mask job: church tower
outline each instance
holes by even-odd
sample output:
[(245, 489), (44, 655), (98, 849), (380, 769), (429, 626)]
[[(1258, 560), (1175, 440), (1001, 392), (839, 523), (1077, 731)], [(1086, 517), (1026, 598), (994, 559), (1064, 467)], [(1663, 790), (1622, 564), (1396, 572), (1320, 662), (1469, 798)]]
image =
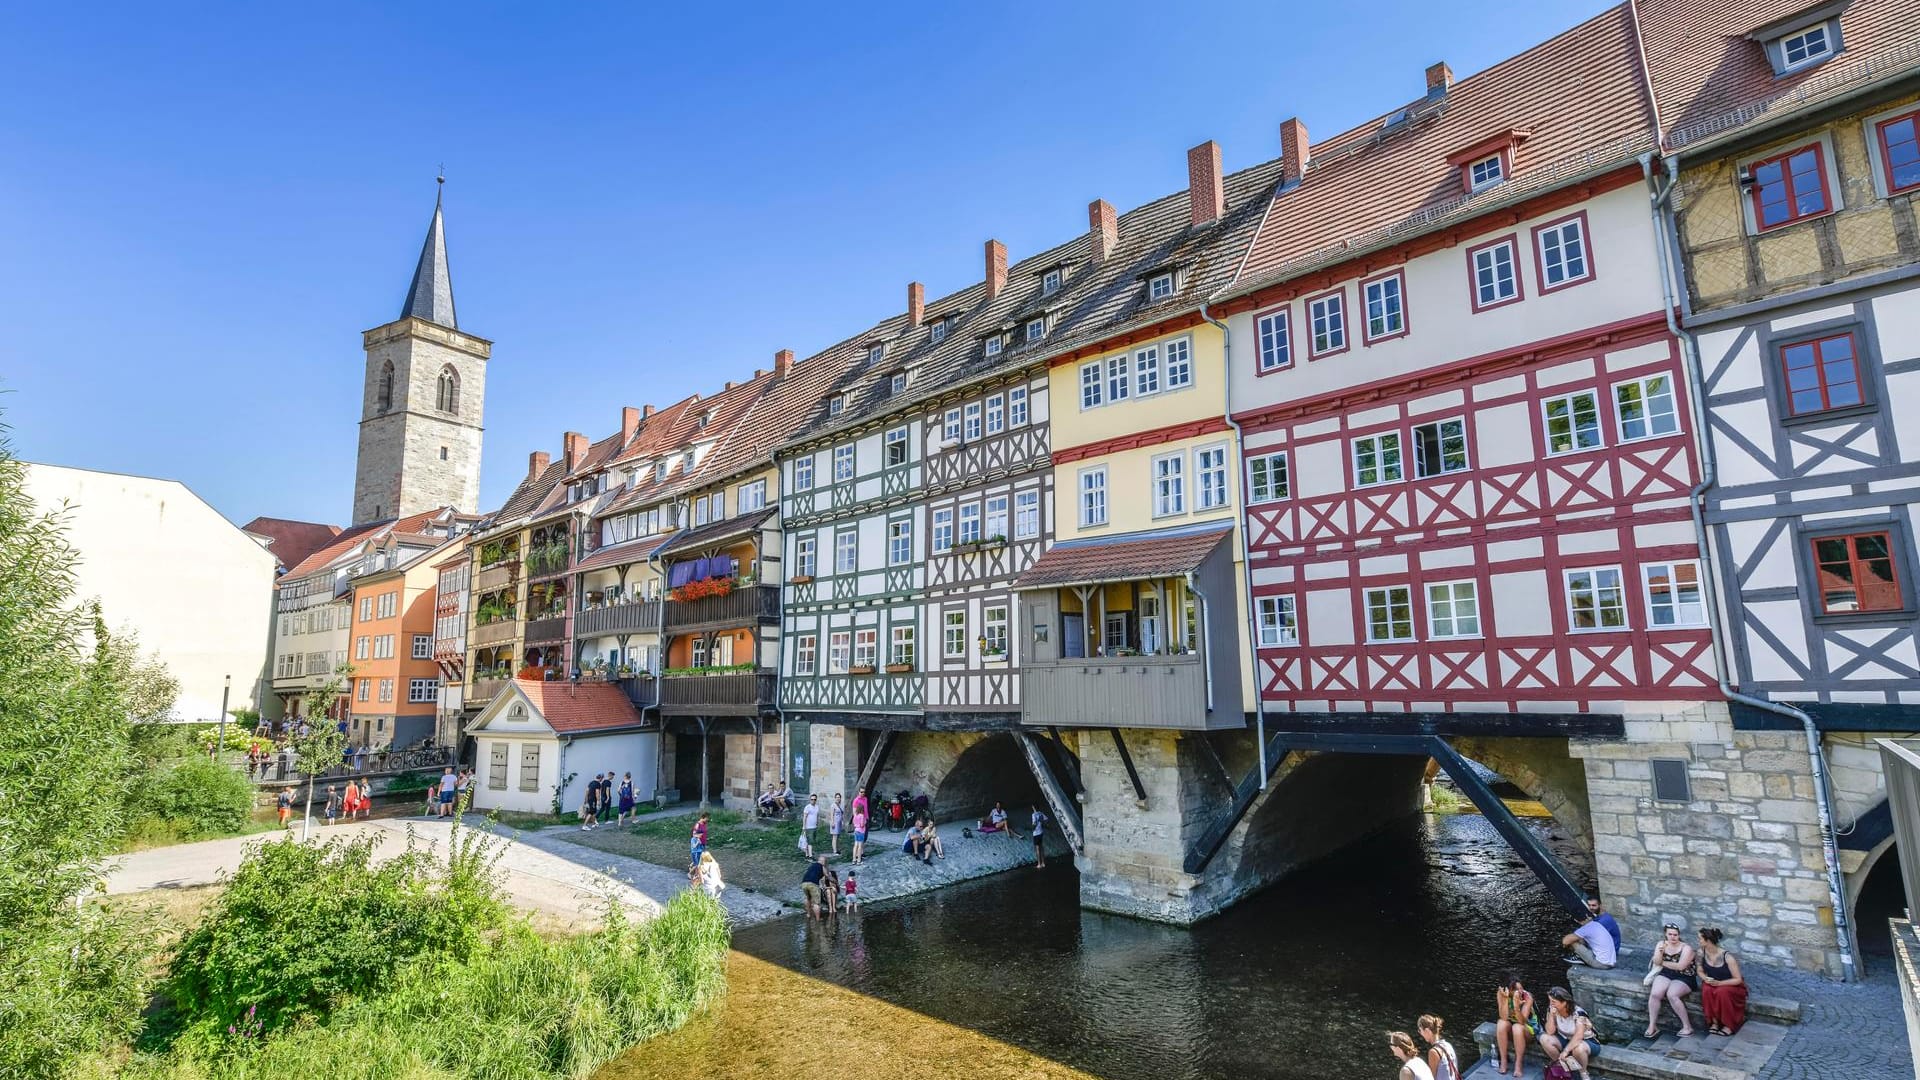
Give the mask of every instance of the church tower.
[(460, 331), (457, 324), (448, 266), (441, 203), (438, 194), (429, 229), (399, 319), (364, 332), (366, 370), (352, 521), (357, 525), (450, 505), (467, 513), (477, 512), (486, 363), (493, 343)]

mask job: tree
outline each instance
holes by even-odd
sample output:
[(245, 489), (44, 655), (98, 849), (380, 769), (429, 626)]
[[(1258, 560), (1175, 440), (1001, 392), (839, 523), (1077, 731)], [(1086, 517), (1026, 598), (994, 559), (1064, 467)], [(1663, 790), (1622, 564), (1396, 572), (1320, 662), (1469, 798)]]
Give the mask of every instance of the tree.
[(305, 706), (303, 711), (308, 720), (306, 733), (292, 739), (299, 766), (306, 774), (308, 782), (302, 829), (302, 839), (307, 838), (311, 825), (311, 807), (317, 775), (341, 763), (347, 743), (346, 735), (332, 719), (332, 710), (345, 692), (345, 687), (354, 670), (349, 664), (338, 666), (325, 684), (307, 691), (303, 696)]

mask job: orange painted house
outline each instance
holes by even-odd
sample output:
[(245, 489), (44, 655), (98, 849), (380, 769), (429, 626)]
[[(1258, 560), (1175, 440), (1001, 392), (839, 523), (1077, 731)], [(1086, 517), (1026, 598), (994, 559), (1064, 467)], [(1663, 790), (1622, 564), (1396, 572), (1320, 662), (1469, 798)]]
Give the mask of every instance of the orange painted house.
[(389, 559), (377, 560), (379, 567), (358, 574), (353, 581), (352, 620), (349, 660), (353, 670), (349, 694), (350, 708), (349, 743), (354, 746), (402, 748), (433, 738), (443, 674), (434, 656), (435, 614), (439, 571), (426, 556), (431, 549), (400, 548)]

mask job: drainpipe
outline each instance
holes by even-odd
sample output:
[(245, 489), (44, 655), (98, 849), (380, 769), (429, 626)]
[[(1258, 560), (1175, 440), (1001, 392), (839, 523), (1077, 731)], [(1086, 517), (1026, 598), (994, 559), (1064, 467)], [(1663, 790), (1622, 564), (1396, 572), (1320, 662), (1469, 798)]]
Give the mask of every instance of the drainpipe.
[(1256, 716), (1256, 736), (1261, 790), (1265, 790), (1269, 783), (1270, 769), (1267, 752), (1266, 713), (1259, 675), (1258, 656), (1257, 611), (1252, 592), (1252, 569), (1244, 517), (1247, 506), (1247, 468), (1244, 451), (1244, 433), (1233, 412), (1233, 381), (1231, 355), (1232, 336), (1227, 323), (1213, 317), (1206, 301), (1200, 307), (1201, 317), (1219, 329), (1223, 338), (1224, 418), (1234, 434), (1236, 456), (1239, 462), (1236, 480), (1239, 487), (1239, 506), (1242, 519), (1235, 527), (1237, 552), (1247, 578), (1246, 611), (1250, 664), (1250, 684), (1253, 691)]
[(1678, 238), (1671, 197), (1679, 170), (1679, 154), (1668, 152), (1663, 159), (1664, 182), (1655, 179), (1651, 152), (1639, 157), (1651, 194), (1655, 245), (1661, 271), (1664, 310), (1669, 329), (1680, 345), (1701, 468), (1700, 480), (1689, 493), (1689, 510), (1704, 568), (1700, 581), (1706, 606), (1718, 689), (1729, 700), (1792, 719), (1801, 727), (1807, 746), (1815, 792), (1824, 863), (1844, 981), (1857, 981), (1844, 887), (1833, 826), (1834, 815), (1819, 732), (1812, 718), (1800, 708), (1740, 692), (1731, 682), (1724, 640), (1710, 538), (1704, 519), (1704, 495), (1717, 481), (1717, 463), (1706, 421), (1706, 392), (1694, 336), (1677, 322), (1678, 294), (1683, 285), (1671, 248)]
[(1211, 712), (1214, 707), (1214, 691), (1212, 671), (1212, 650), (1208, 625), (1210, 610), (1210, 604), (1206, 595), (1197, 585), (1195, 572), (1189, 570), (1185, 575), (1185, 580), (1188, 591), (1200, 599), (1198, 618), (1202, 653), (1204, 658), (1203, 671), (1207, 711)]

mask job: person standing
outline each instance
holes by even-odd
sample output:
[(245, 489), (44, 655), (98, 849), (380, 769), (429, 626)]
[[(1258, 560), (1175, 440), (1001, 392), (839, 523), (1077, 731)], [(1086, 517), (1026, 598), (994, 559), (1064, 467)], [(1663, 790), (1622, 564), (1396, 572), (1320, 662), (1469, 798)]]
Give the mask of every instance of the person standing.
[(465, 808), (470, 805), (471, 786), (473, 777), (471, 771), (463, 770), (458, 773), (456, 788), (456, 809), (464, 812)]
[(329, 784), (326, 790), (326, 798), (323, 808), (323, 824), (329, 826), (334, 823), (341, 811), (341, 794), (335, 785)]
[(1457, 1056), (1452, 1044), (1442, 1036), (1443, 1019), (1433, 1014), (1421, 1015), (1417, 1022), (1417, 1030), (1420, 1036), (1429, 1046), (1426, 1061), (1435, 1080), (1460, 1080), (1460, 1071)]
[(718, 863), (710, 852), (702, 852), (698, 863), (699, 883), (709, 897), (718, 902), (726, 886)]
[(1737, 958), (1722, 947), (1723, 933), (1717, 928), (1707, 927), (1699, 930), (1698, 974), (1701, 983), (1702, 1005), (1710, 1034), (1732, 1036), (1744, 1024), (1748, 994)]
[(437, 817), (450, 817), (458, 782), (454, 769), (450, 766), (444, 770), (439, 783), (439, 794), (437, 812)]
[(343, 809), (346, 819), (351, 821), (358, 810), (361, 796), (361, 790), (358, 781), (350, 778), (345, 787), (343, 797)]
[(692, 828), (691, 838), (690, 842), (692, 859), (697, 863), (708, 848), (710, 829), (710, 813), (703, 812), (698, 817)]
[(1411, 1036), (1404, 1032), (1388, 1032), (1390, 1051), (1401, 1064), (1397, 1080), (1435, 1080), (1426, 1063), (1420, 1057)]
[(832, 854), (839, 856), (838, 840), (841, 833), (844, 815), (844, 810), (841, 793), (835, 792), (829, 814), (829, 830)]
[(857, 871), (850, 868), (844, 880), (843, 887), (843, 906), (850, 912), (858, 907), (857, 884), (856, 879)]
[(857, 796), (854, 805), (852, 821), (853, 830), (852, 847), (852, 864), (856, 866), (861, 864), (866, 840), (869, 821), (865, 805), (861, 797)]
[(810, 795), (808, 801), (803, 810), (802, 821), (801, 848), (808, 858), (814, 858), (814, 843), (820, 815), (817, 795)]
[(279, 824), (283, 830), (290, 829), (291, 795), (289, 789), (282, 788), (276, 799), (276, 807)]
[(1045, 868), (1044, 858), (1045, 828), (1048, 818), (1036, 804), (1032, 807), (1031, 822), (1031, 834), (1036, 860), (1035, 868)]
[(623, 826), (627, 824), (630, 817), (634, 817), (635, 793), (630, 772), (625, 772), (618, 793), (618, 823)]
[(586, 785), (578, 815), (582, 831), (591, 831), (596, 827), (597, 822), (600, 775), (596, 774)]

